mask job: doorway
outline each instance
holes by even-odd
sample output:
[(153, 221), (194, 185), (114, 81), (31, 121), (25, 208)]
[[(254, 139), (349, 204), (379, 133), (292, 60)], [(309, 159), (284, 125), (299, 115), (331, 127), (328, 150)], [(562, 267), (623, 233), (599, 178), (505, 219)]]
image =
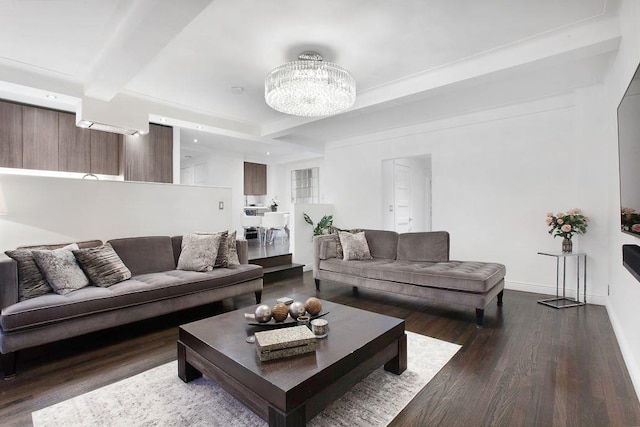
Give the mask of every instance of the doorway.
[(395, 231), (400, 233), (413, 232), (431, 231), (431, 155), (426, 155), (384, 160), (382, 162), (382, 213), (383, 229)]

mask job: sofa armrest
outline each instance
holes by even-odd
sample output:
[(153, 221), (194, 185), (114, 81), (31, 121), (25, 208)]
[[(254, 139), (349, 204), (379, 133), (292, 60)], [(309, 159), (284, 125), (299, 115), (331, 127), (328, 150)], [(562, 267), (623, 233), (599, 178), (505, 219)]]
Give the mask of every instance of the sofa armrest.
[(243, 239), (237, 239), (236, 242), (236, 248), (240, 264), (248, 264), (248, 241)]
[(0, 259), (0, 308), (2, 309), (18, 302), (19, 298), (18, 283), (18, 277), (17, 262), (10, 258), (5, 257)]

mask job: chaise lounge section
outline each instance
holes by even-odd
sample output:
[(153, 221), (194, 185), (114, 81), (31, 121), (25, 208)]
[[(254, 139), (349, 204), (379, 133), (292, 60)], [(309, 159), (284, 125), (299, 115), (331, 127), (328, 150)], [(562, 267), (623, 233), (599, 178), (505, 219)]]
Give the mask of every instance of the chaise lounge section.
[(372, 259), (356, 260), (346, 260), (340, 257), (340, 241), (337, 234), (318, 236), (314, 237), (314, 266), (313, 273), (317, 289), (320, 290), (320, 280), (326, 280), (351, 286), (367, 288), (440, 301), (475, 308), (477, 327), (482, 327), (485, 307), (496, 297), (498, 305), (502, 306), (502, 301), (506, 268), (503, 264), (493, 263), (449, 260), (450, 238), (447, 232), (396, 233), (392, 231), (372, 230), (363, 229)]
[[(150, 236), (116, 239), (108, 242), (131, 273), (131, 278), (107, 287), (90, 285), (64, 295), (50, 293), (19, 301), (18, 264), (11, 258), (0, 259), (0, 303), (2, 310), (0, 318), (0, 349), (5, 379), (15, 375), (16, 365), (16, 352), (20, 350), (181, 310), (253, 292), (257, 303), (261, 301), (263, 285), (263, 270), (261, 266), (248, 264), (248, 247), (246, 239), (235, 241), (240, 265), (216, 268), (207, 272), (176, 270), (181, 248), (182, 236)], [(97, 240), (77, 243), (80, 248), (99, 247), (103, 242)], [(65, 245), (54, 245), (47, 248), (54, 249)]]

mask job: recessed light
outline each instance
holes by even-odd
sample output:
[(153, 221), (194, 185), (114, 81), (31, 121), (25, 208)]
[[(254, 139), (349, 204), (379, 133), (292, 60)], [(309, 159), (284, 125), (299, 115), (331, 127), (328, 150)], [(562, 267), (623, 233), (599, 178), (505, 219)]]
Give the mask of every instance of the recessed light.
[(57, 99), (57, 96), (56, 96), (52, 94), (47, 94), (46, 97), (50, 99), (54, 99), (53, 100)]
[(270, 152), (266, 152), (267, 157), (269, 154), (270, 156)]
[(194, 139), (193, 142), (196, 143), (198, 142), (198, 139)]

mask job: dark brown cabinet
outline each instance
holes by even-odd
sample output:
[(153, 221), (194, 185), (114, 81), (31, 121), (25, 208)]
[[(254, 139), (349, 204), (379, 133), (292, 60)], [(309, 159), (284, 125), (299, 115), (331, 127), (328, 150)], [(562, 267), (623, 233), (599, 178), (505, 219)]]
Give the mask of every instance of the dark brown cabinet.
[(26, 169), (58, 170), (58, 112), (50, 110), (27, 106), (22, 106), (22, 130), (23, 162), (22, 167)]
[(91, 131), (84, 128), (77, 127), (75, 121), (75, 114), (59, 112), (58, 115), (59, 130), (58, 149), (58, 170), (70, 172), (91, 172)]
[(16, 104), (0, 101), (0, 167), (21, 168), (23, 161), (22, 136), (22, 106)]
[(128, 181), (158, 182), (169, 183), (173, 183), (173, 129), (170, 127), (152, 124), (149, 124), (149, 131), (148, 135), (132, 136), (125, 137), (124, 154), (124, 178)]
[(263, 195), (267, 194), (267, 165), (247, 162), (244, 162), (244, 195)]
[(90, 164), (91, 173), (98, 174), (115, 175), (119, 175), (120, 169), (120, 148), (123, 137), (119, 134), (97, 131), (91, 131), (90, 144), (91, 149)]

